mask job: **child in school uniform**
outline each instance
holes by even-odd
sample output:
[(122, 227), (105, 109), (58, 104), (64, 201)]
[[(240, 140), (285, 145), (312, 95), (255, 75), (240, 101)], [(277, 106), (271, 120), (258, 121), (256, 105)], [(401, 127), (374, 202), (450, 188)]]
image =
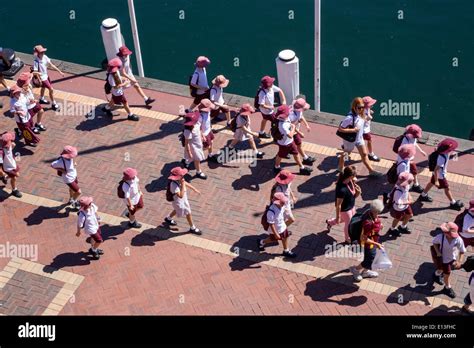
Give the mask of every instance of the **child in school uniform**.
[[(409, 192), (414, 180), (413, 175), (407, 171), (399, 174), (397, 182), (391, 193), (392, 197), (392, 204), (390, 212), (393, 219), (392, 224), (387, 234), (399, 235), (400, 233), (409, 234), (412, 233), (408, 226), (408, 222), (413, 216), (413, 212), (411, 207), (413, 200)], [(403, 223), (396, 229), (400, 220)]]
[(270, 205), (272, 202), (274, 194), (278, 192), (282, 192), (288, 200), (285, 205), (284, 218), (288, 227), (295, 222), (295, 218), (292, 209), (297, 200), (291, 188), (291, 184), (294, 179), (296, 175), (287, 170), (282, 170), (275, 178), (275, 184), (272, 186), (270, 198)]
[(184, 128), (185, 128), (183, 133), (184, 137), (184, 159), (182, 162), (187, 168), (191, 162), (193, 162), (196, 170), (196, 177), (206, 180), (207, 176), (202, 172), (201, 166), (201, 162), (205, 160), (205, 157), (203, 149), (203, 139), (205, 139), (202, 133), (201, 126), (199, 121), (200, 117), (200, 112), (194, 112), (186, 114), (185, 119)]
[(456, 218), (455, 221), (459, 228), (459, 233), (467, 249), (468, 246), (474, 247), (474, 199), (469, 200), (469, 208), (466, 208), (464, 212), (459, 214)]
[(54, 98), (54, 90), (50, 79), (48, 75), (48, 66), (54, 69), (64, 77), (65, 76), (61, 70), (56, 66), (52, 62), (48, 56), (44, 53), (48, 50), (41, 45), (34, 46), (34, 53), (35, 57), (33, 63), (33, 74), (37, 76), (41, 82), (41, 87), (39, 103), (42, 104), (50, 104), (44, 97), (45, 89), (48, 89), (52, 105), (52, 109), (56, 111), (60, 109)]
[(169, 215), (164, 220), (167, 225), (176, 226), (177, 222), (172, 218), (176, 216), (179, 218), (182, 217), (186, 217), (190, 228), (189, 232), (194, 234), (201, 235), (202, 231), (194, 225), (192, 217), (190, 205), (188, 200), (187, 191), (188, 188), (199, 194), (201, 192), (189, 183), (185, 181), (184, 176), (189, 172), (186, 168), (176, 167), (171, 170), (171, 174), (168, 178), (167, 193), (167, 200), (172, 199), (172, 203), (173, 209)]
[[(18, 198), (22, 198), (22, 195), (16, 186), (20, 171), (20, 168), (15, 159), (13, 153), (15, 134), (11, 132), (7, 132), (1, 135), (2, 164), (3, 176), (6, 174), (10, 180), (12, 190), (11, 195)], [(6, 184), (6, 180), (2, 180), (5, 184)]]
[(133, 86), (140, 96), (143, 98), (146, 105), (149, 105), (156, 100), (145, 95), (145, 94), (141, 87), (135, 78), (131, 68), (130, 60), (130, 56), (133, 52), (125, 46), (121, 46), (117, 55), (122, 62), (122, 66), (120, 72), (122, 76), (129, 80), (130, 83), (124, 87), (127, 88)]
[(22, 93), (25, 97), (27, 102), (27, 106), (28, 112), (32, 119), (37, 115), (37, 120), (34, 125), (34, 129), (41, 131), (46, 131), (46, 127), (42, 123), (42, 118), (44, 114), (44, 111), (40, 103), (36, 101), (34, 96), (33, 91), (31, 84), (32, 74), (28, 72), (23, 72), (19, 77), (17, 81), (17, 86), (22, 88)]
[(286, 99), (284, 94), (282, 90), (274, 84), (275, 78), (267, 75), (261, 78), (261, 86), (258, 93), (258, 100), (259, 110), (262, 116), (262, 119), (259, 134), (259, 138), (264, 138), (268, 139), (271, 138), (271, 134), (265, 133), (265, 128), (268, 121), (273, 122), (273, 117), (276, 111), (274, 106), (275, 102), (275, 93), (278, 93), (281, 104), (284, 105), (286, 104)]
[(310, 132), (311, 129), (303, 114), (307, 110), (310, 108), (310, 104), (308, 104), (304, 98), (298, 98), (292, 103), (292, 107), (290, 109), (289, 119), (291, 123), (295, 125), (295, 130), (294, 141), (302, 158), (303, 165), (312, 165), (316, 160), (316, 158), (307, 155), (303, 149), (302, 144), (303, 143), (302, 138), (304, 138), (304, 134), (300, 130), (300, 125), (302, 122), (305, 126), (307, 131)]
[(216, 156), (212, 151), (213, 149), (213, 141), (215, 137), (212, 131), (211, 120), (211, 111), (214, 107), (214, 104), (208, 99), (203, 99), (197, 107), (199, 114), (199, 121), (201, 128), (203, 148), (208, 151), (208, 160), (215, 160)]
[(51, 167), (57, 171), (58, 176), (60, 175), (64, 183), (68, 186), (69, 190), (69, 203), (73, 209), (79, 209), (80, 205), (78, 199), (81, 194), (81, 188), (80, 190), (77, 174), (77, 172), (74, 159), (77, 157), (78, 153), (77, 148), (69, 145), (64, 147), (62, 152), (59, 158), (51, 163)]
[(81, 229), (87, 234), (90, 239), (91, 246), (89, 252), (95, 260), (99, 260), (100, 256), (104, 254), (103, 250), (99, 248), (100, 244), (104, 242), (101, 234), (100, 225), (100, 218), (98, 214), (98, 208), (93, 202), (93, 197), (84, 196), (79, 199), (80, 209), (78, 213), (77, 229), (76, 234), (78, 238), (81, 234)]
[(223, 89), (227, 87), (230, 81), (223, 75), (219, 75), (212, 80), (212, 86), (210, 90), (210, 101), (216, 106), (211, 112), (211, 117), (218, 116), (221, 111), (225, 114), (227, 122), (227, 126), (229, 127), (231, 121), (230, 108), (225, 102), (223, 95)]
[(364, 104), (364, 109), (365, 119), (363, 133), (363, 138), (367, 144), (368, 154), (368, 158), (372, 161), (379, 162), (380, 158), (374, 154), (372, 144), (371, 125), (371, 121), (373, 118), (374, 111), (372, 110), (372, 106), (376, 104), (377, 100), (369, 96), (362, 97)]
[(458, 142), (450, 138), (446, 138), (438, 144), (436, 152), (438, 153), (436, 165), (432, 175), (431, 180), (426, 186), (420, 196), (420, 200), (426, 202), (431, 202), (434, 200), (427, 194), (434, 185), (439, 189), (444, 189), (445, 194), (450, 202), (450, 208), (456, 210), (460, 209), (465, 205), (459, 200), (455, 200), (451, 192), (447, 178), (447, 169), (451, 152), (455, 150), (458, 146)]
[(193, 100), (192, 104), (190, 105), (189, 109), (186, 109), (186, 113), (193, 111), (196, 106), (200, 103), (202, 99), (208, 98), (210, 97), (210, 93), (208, 81), (206, 68), (211, 62), (208, 57), (203, 56), (199, 56), (196, 60), (195, 64), (195, 70), (192, 76), (190, 83), (191, 86), (196, 89), (196, 95)]
[(264, 153), (258, 150), (255, 142), (254, 138), (258, 137), (258, 133), (251, 131), (251, 124), (250, 115), (255, 113), (255, 109), (248, 103), (244, 103), (241, 107), (238, 113), (235, 118), (235, 130), (233, 139), (228, 147), (230, 152), (235, 150), (234, 148), (239, 142), (248, 140), (250, 146), (256, 155), (257, 158), (263, 159)]
[(124, 89), (130, 82), (127, 78), (122, 78), (119, 72), (122, 66), (122, 62), (119, 57), (109, 60), (107, 70), (107, 80), (111, 87), (111, 91), (112, 97), (107, 105), (103, 109), (109, 117), (113, 116), (112, 110), (116, 104), (122, 105), (127, 113), (128, 114), (127, 119), (133, 121), (139, 121), (139, 117), (133, 114), (131, 110), (128, 102), (124, 94)]
[(123, 171), (122, 186), (122, 190), (124, 193), (124, 201), (128, 210), (126, 215), (129, 219), (129, 227), (134, 228), (141, 228), (142, 226), (136, 219), (135, 215), (136, 215), (138, 211), (144, 208), (143, 194), (140, 188), (139, 183), (138, 173), (136, 169), (132, 168), (127, 168)]
[[(406, 127), (401, 144), (402, 146), (406, 144), (413, 144), (417, 150), (421, 152), (423, 156), (427, 156), (426, 152), (420, 147), (418, 143), (418, 139), (420, 139), (422, 135), (422, 128), (415, 124), (411, 124)], [(410, 172), (414, 177), (414, 183), (411, 189), (412, 192), (421, 193), (423, 190), (418, 181), (418, 171), (416, 163), (412, 160), (410, 163)]]
[(288, 248), (288, 237), (291, 235), (287, 228), (287, 224), (284, 217), (285, 211), (285, 206), (288, 202), (288, 198), (282, 192), (278, 192), (273, 195), (272, 203), (264, 212), (268, 227), (265, 232), (269, 235), (266, 239), (260, 239), (257, 243), (259, 251), (264, 251), (266, 244), (281, 240), (283, 245), (283, 256), (289, 258), (295, 258), (297, 255)]
[(34, 125), (31, 115), (28, 110), (28, 102), (26, 98), (23, 94), (21, 88), (16, 85), (13, 85), (10, 91), (11, 96), (10, 103), (10, 112), (13, 114), (19, 130), (19, 132), (24, 139), (26, 144), (35, 148), (40, 141), (40, 139), (37, 135), (39, 131)]

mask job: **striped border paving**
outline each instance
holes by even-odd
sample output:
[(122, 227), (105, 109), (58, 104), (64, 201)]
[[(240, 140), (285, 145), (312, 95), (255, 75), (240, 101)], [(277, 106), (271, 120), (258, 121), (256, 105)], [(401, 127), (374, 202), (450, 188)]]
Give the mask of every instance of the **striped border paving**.
[(67, 303), (73, 296), (75, 292), (84, 279), (84, 276), (62, 270), (55, 270), (50, 273), (44, 271), (45, 265), (30, 261), (25, 259), (13, 257), (0, 273), (0, 291), (5, 286), (18, 270), (24, 271), (59, 281), (64, 283), (63, 287), (60, 290), (42, 314), (51, 316), (58, 315)]
[[(307, 264), (287, 262), (280, 257), (268, 260), (266, 254), (244, 249), (234, 248), (228, 244), (210, 240), (190, 234), (176, 235), (164, 228), (142, 223), (142, 227), (136, 230), (161, 239), (196, 247), (253, 262), (258, 262), (273, 267), (321, 279), (331, 276), (328, 280), (348, 286), (357, 287), (362, 290), (390, 297), (402, 295), (405, 302), (423, 305), (427, 303), (433, 308), (444, 305), (448, 308), (460, 307), (462, 303), (431, 296), (427, 296), (418, 292), (387, 285), (366, 279), (356, 283), (344, 274), (333, 276), (336, 272)], [(24, 260), (16, 259), (11, 261), (0, 274), (0, 290), (16, 270), (15, 267), (61, 281), (66, 283), (63, 288), (43, 315), (57, 315), (85, 277), (60, 270), (51, 274), (43, 272), (39, 264)], [(60, 202), (26, 193), (20, 199), (10, 195), (10, 199), (33, 205), (52, 208), (57, 207)], [(101, 222), (113, 225), (119, 225), (126, 220), (124, 218), (101, 212)], [(58, 212), (66, 212), (64, 207)], [(174, 238), (169, 239), (170, 235)]]

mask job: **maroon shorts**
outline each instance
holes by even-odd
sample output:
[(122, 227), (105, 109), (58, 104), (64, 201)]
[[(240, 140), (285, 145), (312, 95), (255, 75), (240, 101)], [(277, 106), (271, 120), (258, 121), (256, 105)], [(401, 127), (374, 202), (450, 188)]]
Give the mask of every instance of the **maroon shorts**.
[[(287, 238), (291, 235), (290, 234), (288, 230), (283, 231), (285, 232), (279, 233), (279, 234), (282, 239), (286, 239)], [(269, 237), (270, 237), (272, 241), (276, 241), (277, 240), (274, 234), (272, 233), (270, 233)]]
[(41, 81), (41, 88), (53, 89), (52, 88), (52, 84), (50, 79), (48, 76), (48, 79), (44, 81)]
[(412, 162), (410, 162), (410, 173), (415, 176), (418, 174), (417, 166), (416, 163)]
[(392, 207), (390, 211), (390, 214), (394, 219), (401, 220), (405, 217), (408, 216), (413, 216), (413, 212), (411, 207), (410, 205), (403, 211), (398, 211), (396, 210)]
[(93, 240), (98, 243), (102, 243), (103, 241), (102, 234), (101, 236), (101, 231), (100, 226), (95, 234), (91, 234), (90, 237)]
[(13, 178), (18, 176), (20, 171), (20, 168), (18, 164), (17, 163), (16, 169), (9, 171), (8, 172), (4, 170), (4, 171), (7, 175), (9, 178)]
[(42, 106), (38, 103), (37, 102), (33, 108), (28, 110), (29, 113), (32, 118), (40, 111), (42, 110)]
[(78, 179), (76, 178), (73, 182), (66, 184), (72, 191), (76, 193), (80, 191), (80, 188), (78, 184)]
[(205, 137), (205, 141), (203, 143), (203, 148), (206, 149), (212, 146), (213, 141), (215, 137), (212, 131), (210, 131), (208, 135)]
[[(439, 183), (439, 187), (437, 188), (442, 189), (449, 188), (449, 184), (447, 180), (448, 179), (438, 179)], [(434, 174), (431, 178), (431, 184), (435, 185), (435, 181)]]
[(127, 101), (124, 95), (118, 96), (116, 96), (112, 95), (112, 99), (115, 105), (116, 104), (120, 104), (125, 105), (123, 104), (127, 103)]
[(133, 208), (128, 207), (128, 209), (131, 215), (134, 215), (138, 209), (142, 209), (144, 207), (143, 196), (140, 196), (139, 202), (135, 205), (134, 204)]
[(299, 133), (295, 133), (294, 138), (293, 136), (294, 142), (297, 146), (300, 146), (302, 143), (302, 138), (300, 134)]
[(363, 139), (367, 141), (371, 141), (372, 139), (370, 131), (369, 133), (364, 133), (363, 135)]
[(277, 155), (281, 158), (284, 158), (290, 154), (292, 155), (296, 155), (298, 154), (298, 150), (296, 145), (294, 141), (289, 144), (290, 145), (283, 146), (278, 144), (279, 150)]
[(460, 236), (462, 239), (464, 243), (465, 247), (472, 246), (470, 247), (474, 247), (474, 237), (470, 238), (466, 238), (461, 235)]
[(442, 261), (442, 257), (438, 257), (434, 248), (434, 246), (431, 246), (430, 249), (433, 261), (435, 265), (437, 270), (440, 269), (442, 269), (443, 273), (447, 275), (449, 275), (451, 273), (452, 267), (454, 260), (448, 263), (443, 263)]
[(225, 113), (229, 111), (230, 110), (229, 107), (225, 106), (220, 106), (210, 112), (210, 117), (212, 118), (216, 117), (220, 115), (220, 113)]
[(34, 128), (34, 124), (33, 119), (29, 118), (31, 119), (26, 123), (21, 123), (17, 122), (17, 125), (20, 130), (23, 137), (26, 143), (31, 144), (35, 144), (40, 142), (40, 138), (35, 134), (33, 133), (32, 129)]
[(210, 97), (210, 90), (209, 88), (206, 92), (200, 95), (199, 94), (194, 98), (193, 103), (197, 105), (204, 99), (209, 99)]
[(273, 113), (268, 115), (261, 112), (260, 112), (262, 116), (263, 119), (268, 121), (272, 121), (273, 119)]

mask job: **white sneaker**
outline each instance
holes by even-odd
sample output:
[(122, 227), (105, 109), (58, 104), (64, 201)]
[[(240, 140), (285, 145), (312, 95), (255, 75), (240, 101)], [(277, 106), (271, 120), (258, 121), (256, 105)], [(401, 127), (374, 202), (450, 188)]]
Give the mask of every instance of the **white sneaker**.
[(360, 273), (356, 268), (356, 267), (353, 266), (348, 269), (351, 271), (351, 272), (355, 281), (359, 282), (363, 279)]
[(362, 275), (363, 278), (375, 278), (379, 276), (379, 274), (375, 271), (369, 270), (367, 270), (363, 272)]

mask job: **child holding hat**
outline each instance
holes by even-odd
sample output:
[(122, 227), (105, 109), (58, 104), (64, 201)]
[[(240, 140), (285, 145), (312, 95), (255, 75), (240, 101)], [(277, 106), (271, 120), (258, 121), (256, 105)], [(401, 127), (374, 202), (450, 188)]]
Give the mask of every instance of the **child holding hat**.
[(172, 203), (173, 209), (169, 215), (164, 220), (167, 225), (174, 226), (178, 224), (173, 218), (174, 216), (181, 217), (186, 217), (190, 228), (189, 232), (194, 234), (201, 235), (202, 231), (194, 225), (191, 213), (190, 205), (188, 200), (187, 191), (188, 188), (199, 194), (201, 192), (189, 183), (185, 181), (184, 176), (189, 172), (186, 168), (176, 167), (171, 170), (171, 174), (168, 178), (167, 193), (167, 200), (173, 199)]
[(26, 144), (35, 148), (41, 139), (37, 135), (39, 131), (34, 125), (31, 115), (28, 109), (28, 103), (26, 98), (21, 89), (18, 85), (13, 85), (10, 91), (11, 95), (10, 104), (10, 112), (13, 114), (19, 130), (24, 139)]
[(76, 236), (79, 237), (82, 229), (89, 236), (91, 245), (89, 252), (95, 260), (99, 260), (100, 256), (104, 254), (103, 250), (98, 248), (103, 241), (100, 228), (100, 218), (98, 214), (98, 208), (93, 202), (93, 198), (84, 196), (79, 199), (80, 209), (78, 213), (77, 229)]

